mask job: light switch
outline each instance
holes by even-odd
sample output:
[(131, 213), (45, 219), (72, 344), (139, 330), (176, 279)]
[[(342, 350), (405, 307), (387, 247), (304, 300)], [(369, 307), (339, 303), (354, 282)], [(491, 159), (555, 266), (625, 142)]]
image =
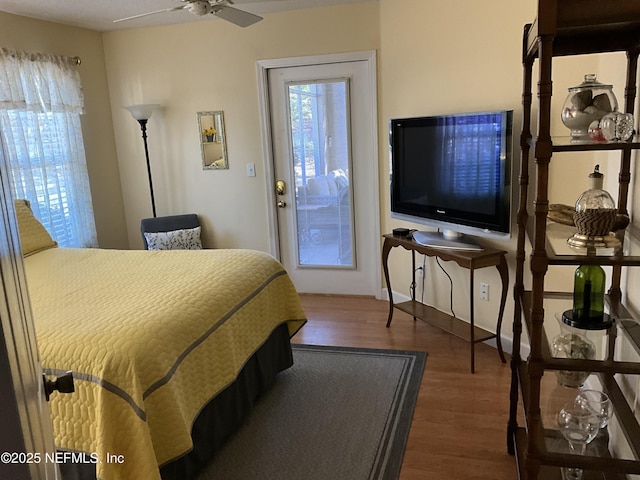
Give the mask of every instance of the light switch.
[(248, 163), (246, 166), (246, 173), (248, 177), (254, 177), (256, 176), (255, 169), (255, 164), (253, 163)]

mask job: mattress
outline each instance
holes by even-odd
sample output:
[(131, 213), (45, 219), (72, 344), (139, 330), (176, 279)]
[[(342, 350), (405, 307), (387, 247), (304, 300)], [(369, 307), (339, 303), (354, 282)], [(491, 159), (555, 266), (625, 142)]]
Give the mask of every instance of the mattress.
[(69, 370), (74, 372), (75, 392), (71, 394), (54, 393), (50, 399), (56, 447), (60, 449), (88, 454), (75, 460), (95, 463), (97, 477), (103, 479), (160, 479), (159, 467), (181, 456), (192, 449), (191, 426), (203, 406), (234, 381), (246, 362), (278, 326), (286, 324), (291, 336), (306, 322), (295, 287), (280, 263), (265, 253), (248, 250), (208, 250), (134, 251), (52, 248), (24, 258), (42, 366), (46, 374), (59, 375)]

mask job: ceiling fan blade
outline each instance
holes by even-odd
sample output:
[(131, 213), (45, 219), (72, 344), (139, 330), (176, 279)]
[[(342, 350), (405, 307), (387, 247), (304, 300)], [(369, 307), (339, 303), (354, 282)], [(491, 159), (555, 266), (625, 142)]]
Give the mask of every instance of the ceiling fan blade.
[(188, 4), (180, 6), (156, 11), (154, 11), (136, 15), (115, 20), (112, 22), (115, 23), (130, 20), (143, 17), (160, 13), (170, 12), (184, 9), (188, 7)]
[(215, 8), (213, 14), (220, 18), (230, 22), (241, 27), (247, 27), (262, 20), (263, 18), (245, 11), (234, 8), (227, 5), (223, 5)]

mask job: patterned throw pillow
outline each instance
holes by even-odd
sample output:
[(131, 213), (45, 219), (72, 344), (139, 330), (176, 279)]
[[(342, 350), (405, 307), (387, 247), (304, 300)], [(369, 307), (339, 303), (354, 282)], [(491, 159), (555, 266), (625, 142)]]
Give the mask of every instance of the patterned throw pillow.
[(30, 207), (30, 202), (24, 199), (15, 199), (14, 204), (17, 218), (23, 256), (28, 256), (50, 248), (56, 248), (58, 242), (54, 241), (46, 229), (34, 215)]
[(179, 249), (194, 250), (198, 250), (202, 249), (201, 241), (200, 237), (201, 227), (199, 226), (191, 229), (183, 229), (165, 232), (145, 232), (144, 235), (148, 246), (148, 250), (174, 250)]

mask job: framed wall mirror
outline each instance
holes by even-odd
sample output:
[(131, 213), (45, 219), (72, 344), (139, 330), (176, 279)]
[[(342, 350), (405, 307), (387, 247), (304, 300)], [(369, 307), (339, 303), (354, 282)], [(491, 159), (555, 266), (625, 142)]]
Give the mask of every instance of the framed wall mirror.
[(210, 112), (198, 112), (198, 125), (199, 127), (203, 169), (207, 170), (211, 170), (229, 169), (225, 137), (225, 129), (223, 111), (212, 111)]

